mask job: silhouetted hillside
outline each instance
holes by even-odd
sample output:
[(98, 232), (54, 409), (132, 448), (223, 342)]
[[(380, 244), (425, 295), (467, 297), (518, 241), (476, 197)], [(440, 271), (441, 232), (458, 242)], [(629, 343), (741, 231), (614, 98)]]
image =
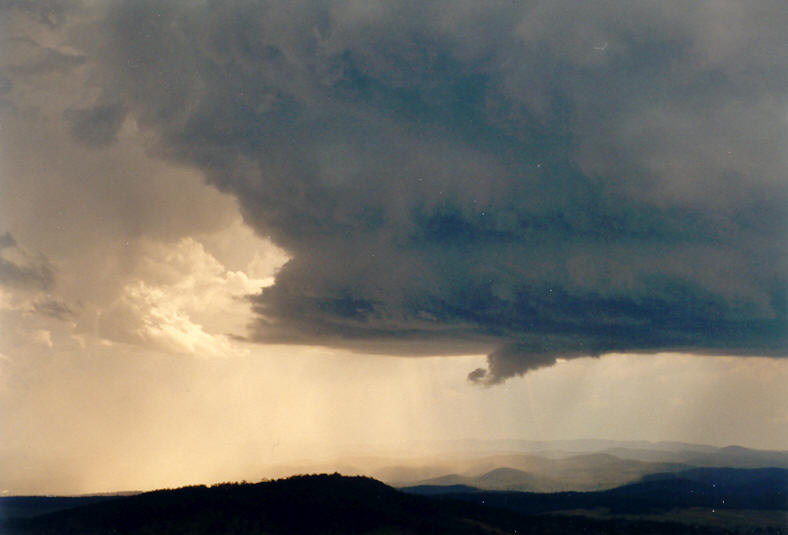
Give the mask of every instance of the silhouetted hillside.
[(398, 489), (409, 494), (413, 494), (427, 496), (436, 496), (459, 493), (467, 493), (484, 492), (480, 489), (461, 484), (459, 485), (419, 485), (407, 487), (403, 487)]
[(645, 475), (641, 481), (650, 481), (666, 479), (684, 479), (703, 483), (714, 486), (718, 485), (735, 493), (759, 493), (766, 489), (773, 489), (784, 496), (788, 490), (788, 469), (776, 468), (760, 468), (754, 469), (706, 467), (702, 468), (695, 468), (675, 473), (664, 473)]
[(579, 517), (527, 516), (517, 512), (459, 501), (405, 494), (372, 479), (361, 477), (346, 477), (335, 475), (298, 476), (282, 480), (252, 484), (226, 484), (210, 487), (200, 486), (158, 491), (91, 504), (30, 519), (17, 519), (6, 523), (4, 533), (11, 535), (71, 534), (92, 535), (113, 533), (130, 535), (179, 533), (192, 535), (328, 533), (337, 534), (486, 534), (517, 533), (570, 535), (575, 534), (712, 534), (731, 533), (726, 529), (693, 527), (671, 523), (630, 520), (601, 520)]
[(0, 521), (12, 518), (16, 518), (31, 517), (90, 504), (102, 502), (117, 498), (121, 495), (102, 495), (100, 496), (76, 496), (70, 497), (30, 496), (22, 496), (4, 497), (0, 498)]
[[(546, 494), (518, 492), (493, 492), (476, 490), (462, 493), (448, 492), (443, 496), (475, 503), (494, 506), (530, 514), (543, 513), (552, 511), (605, 508), (614, 513), (643, 514), (666, 511), (675, 508), (705, 507), (711, 509), (772, 510), (788, 510), (788, 470), (776, 468), (768, 469), (705, 468), (676, 473), (655, 474), (645, 477), (643, 481), (604, 491), (592, 492), (566, 492)], [(402, 489), (409, 492), (423, 493), (424, 489), (416, 488)], [(432, 488), (428, 491), (434, 495), (439, 494), (438, 489)]]

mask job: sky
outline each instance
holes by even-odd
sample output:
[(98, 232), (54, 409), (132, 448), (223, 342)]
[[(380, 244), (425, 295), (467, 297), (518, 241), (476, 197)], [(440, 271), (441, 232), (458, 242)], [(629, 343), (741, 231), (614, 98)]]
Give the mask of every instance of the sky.
[(0, 0), (0, 493), (73, 493), (145, 488), (256, 477), (266, 463), (324, 453), (345, 446), (470, 438), (670, 440), (788, 450), (786, 233), (788, 110), (788, 7), (783, 1), (542, 2), (212, 1)]

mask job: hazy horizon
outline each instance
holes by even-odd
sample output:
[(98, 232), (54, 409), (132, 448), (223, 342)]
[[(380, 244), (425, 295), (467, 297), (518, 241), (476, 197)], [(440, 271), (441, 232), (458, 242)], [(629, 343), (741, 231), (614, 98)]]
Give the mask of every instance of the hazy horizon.
[(51, 0), (0, 4), (0, 494), (105, 492), (257, 478), (262, 466), (321, 456), (348, 444), (372, 450), (444, 440), (562, 440), (574, 438), (663, 441), (788, 451), (788, 292), (786, 242), (788, 235), (788, 63), (784, 1), (549, 2), (261, 1)]
[[(565, 361), (493, 388), (481, 388), (465, 381), (468, 365), (484, 357), (397, 358), (315, 354), (281, 358), (249, 355), (232, 360), (184, 360), (156, 354), (129, 360), (76, 359), (82, 369), (88, 364), (104, 366), (102, 373), (92, 377), (61, 367), (76, 360), (64, 360), (59, 368), (29, 371), (26, 388), (52, 397), (3, 415), (8, 428), (16, 431), (4, 445), (3, 482), (8, 494), (73, 494), (167, 487), (267, 477), (264, 466), (340, 455), (343, 444), (396, 451), (398, 444), (416, 441), (463, 440), (475, 429), (478, 439), (507, 439), (519, 429), (519, 440), (569, 440), (568, 427), (580, 436), (619, 440), (672, 440), (721, 446), (735, 445), (780, 451), (786, 427), (775, 424), (781, 416), (786, 368), (772, 359), (698, 358), (686, 356), (615, 356)], [(732, 390), (750, 398), (747, 405), (727, 406), (725, 411), (708, 412), (707, 403), (722, 404)], [(296, 379), (310, 390), (288, 393), (288, 386), (278, 386), (282, 377)], [(696, 396), (689, 386), (703, 381), (717, 396)], [(652, 407), (654, 395), (670, 400), (664, 406)], [(771, 415), (771, 421), (745, 420), (752, 415)], [(568, 388), (577, 395), (569, 404), (562, 396)], [(356, 378), (342, 382), (351, 366)], [(741, 431), (747, 428), (754, 430), (748, 441)], [(651, 395), (642, 389), (656, 381)], [(277, 371), (273, 378), (256, 371)], [(763, 392), (767, 376), (772, 386)], [(755, 440), (758, 429), (763, 429), (760, 441)], [(138, 395), (144, 383), (144, 400)], [(717, 378), (711, 383), (709, 369)], [(628, 403), (613, 404), (624, 397)]]
[[(278, 443), (277, 447), (286, 448), (296, 446), (289, 456), (274, 458), (261, 454), (258, 466), (239, 472), (227, 471), (207, 479), (196, 476), (185, 476), (170, 483), (150, 486), (126, 487), (68, 490), (68, 487), (54, 487), (33, 492), (22, 487), (15, 491), (4, 489), (0, 496), (81, 496), (149, 491), (193, 485), (215, 485), (230, 482), (256, 482), (277, 479), (301, 474), (338, 473), (348, 476), (360, 475), (379, 479), (390, 485), (403, 486), (422, 484), (434, 478), (456, 474), (464, 474), (468, 477), (492, 471), (490, 463), (502, 458), (500, 469), (511, 468), (511, 458), (560, 462), (564, 459), (573, 463), (577, 459), (593, 459), (595, 454), (610, 455), (609, 449), (629, 448), (633, 451), (679, 453), (696, 452), (699, 456), (726, 448), (744, 448), (758, 452), (772, 453), (778, 450), (761, 450), (739, 445), (718, 446), (670, 441), (635, 441), (580, 438), (531, 441), (526, 439), (453, 439), (401, 444), (334, 444), (328, 451), (323, 445)], [(631, 463), (637, 458), (617, 453), (622, 464)], [(699, 465), (676, 463), (688, 469)], [(580, 490), (570, 485), (566, 490)], [(562, 447), (567, 443), (572, 443), (570, 448)], [(779, 450), (782, 454), (788, 454), (788, 450)]]

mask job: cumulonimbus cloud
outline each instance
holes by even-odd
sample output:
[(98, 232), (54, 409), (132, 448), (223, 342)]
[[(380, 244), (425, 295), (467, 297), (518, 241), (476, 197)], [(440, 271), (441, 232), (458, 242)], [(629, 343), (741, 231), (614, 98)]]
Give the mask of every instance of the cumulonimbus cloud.
[(126, 114), (154, 134), (159, 156), (199, 167), (212, 185), (237, 197), (247, 223), (287, 251), (291, 259), (278, 273), (275, 284), (250, 297), (257, 316), (249, 337), (259, 341), (327, 344), (388, 353), (455, 353), (490, 350), (489, 369), (472, 372), (470, 379), (491, 384), (566, 357), (621, 351), (667, 351), (784, 356), (786, 327), (785, 200), (786, 66), (780, 1), (718, 11), (716, 3), (502, 3), (482, 6), (464, 2), (226, 2), (209, 6), (204, 3), (128, 1), (105, 5), (99, 19), (84, 24), (71, 43), (92, 66), (104, 106), (70, 114), (75, 139), (98, 147), (113, 136)]

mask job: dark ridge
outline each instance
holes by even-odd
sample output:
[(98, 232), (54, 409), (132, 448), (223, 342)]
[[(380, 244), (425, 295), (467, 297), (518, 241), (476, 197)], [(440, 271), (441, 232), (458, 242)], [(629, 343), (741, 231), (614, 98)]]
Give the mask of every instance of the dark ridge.
[(481, 489), (463, 484), (457, 484), (455, 485), (419, 485), (403, 487), (398, 488), (401, 491), (410, 494), (429, 496), (442, 495), (456, 493), (466, 493), (481, 492)]
[(662, 534), (722, 534), (734, 532), (723, 528), (691, 526), (676, 523), (615, 519), (600, 520), (576, 516), (528, 516), (515, 511), (443, 498), (413, 495), (400, 492), (374, 479), (326, 474), (294, 477), (254, 484), (232, 483), (157, 491), (90, 504), (33, 518), (8, 520), (1, 526), (5, 535), (78, 535), (118, 534), (135, 535), (168, 534), (211, 535), (294, 534), (475, 534), (527, 533), (534, 534)]
[(20, 496), (0, 497), (0, 521), (12, 518), (28, 518), (58, 511), (110, 500), (117, 499), (121, 495), (93, 495), (89, 496)]
[(603, 491), (589, 492), (563, 492), (546, 494), (523, 492), (495, 491), (481, 491), (458, 493), (443, 493), (445, 497), (531, 514), (568, 510), (606, 508), (616, 514), (646, 514), (667, 512), (672, 509), (698, 507), (725, 510), (775, 510), (788, 511), (788, 470), (779, 468), (759, 469), (704, 468), (675, 473), (654, 474), (644, 477), (642, 481)]

